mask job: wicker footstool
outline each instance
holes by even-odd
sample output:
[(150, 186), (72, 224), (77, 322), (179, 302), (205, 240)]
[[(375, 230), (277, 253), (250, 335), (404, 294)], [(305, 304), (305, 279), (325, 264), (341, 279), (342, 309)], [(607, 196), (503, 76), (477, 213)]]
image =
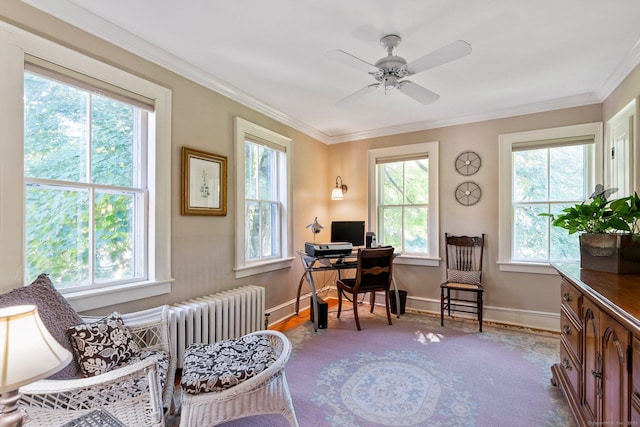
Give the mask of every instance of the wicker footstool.
[(192, 344), (186, 349), (181, 381), (182, 391), (181, 395), (182, 405), (180, 426), (209, 426), (244, 417), (263, 414), (281, 414), (287, 418), (291, 426), (298, 426), (298, 424), (284, 370), (291, 351), (290, 343), (284, 334), (276, 331), (260, 331), (248, 334), (240, 338), (213, 344)]

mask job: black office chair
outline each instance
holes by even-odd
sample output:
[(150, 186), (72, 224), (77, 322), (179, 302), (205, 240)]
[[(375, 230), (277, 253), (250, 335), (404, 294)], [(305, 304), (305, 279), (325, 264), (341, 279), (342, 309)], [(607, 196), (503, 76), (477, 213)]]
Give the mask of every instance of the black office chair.
[[(356, 278), (342, 278), (337, 280), (337, 285), (339, 297), (338, 313), (337, 316), (339, 319), (341, 311), (343, 294), (351, 294), (356, 325), (358, 330), (361, 330), (358, 314), (357, 303), (357, 297), (359, 293), (361, 294), (369, 292), (384, 291), (385, 297), (385, 301), (388, 324), (392, 325), (390, 310), (389, 291), (392, 280), (392, 272), (394, 247), (384, 247), (380, 248), (374, 248), (358, 249)], [(374, 305), (372, 302), (370, 311), (373, 312)]]
[[(441, 326), (444, 326), (444, 315), (445, 309), (450, 317), (452, 311), (476, 314), (479, 322), (479, 331), (482, 332), (483, 312), (483, 297), (484, 289), (482, 283), (482, 264), (485, 235), (471, 237), (467, 236), (452, 236), (445, 233), (446, 259), (446, 281), (440, 285), (441, 291)], [(458, 297), (458, 292), (470, 292), (476, 295), (474, 299), (466, 299)], [(452, 299), (451, 290), (456, 292)]]

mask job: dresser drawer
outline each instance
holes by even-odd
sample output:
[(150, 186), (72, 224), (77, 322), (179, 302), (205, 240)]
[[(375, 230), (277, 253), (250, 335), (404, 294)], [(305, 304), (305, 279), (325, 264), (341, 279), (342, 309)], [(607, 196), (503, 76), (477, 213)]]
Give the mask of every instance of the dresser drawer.
[(581, 314), (582, 304), (582, 295), (575, 287), (566, 281), (564, 279), (561, 284), (561, 292), (562, 304), (569, 309), (569, 312), (577, 319), (581, 319), (582, 313)]
[(574, 358), (580, 363), (582, 360), (582, 329), (581, 325), (577, 324), (574, 318), (566, 312), (568, 309), (564, 304), (561, 309), (561, 324), (560, 322), (562, 339), (573, 353)]
[(573, 357), (572, 350), (567, 349), (567, 344), (565, 340), (561, 339), (560, 354), (560, 365), (572, 388), (571, 392), (578, 400), (582, 400), (581, 387), (581, 366), (577, 360)]

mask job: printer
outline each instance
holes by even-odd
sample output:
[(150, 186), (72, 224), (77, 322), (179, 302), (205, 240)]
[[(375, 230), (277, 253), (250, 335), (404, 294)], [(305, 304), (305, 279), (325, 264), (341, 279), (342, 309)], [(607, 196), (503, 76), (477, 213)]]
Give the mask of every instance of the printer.
[(351, 255), (353, 248), (352, 243), (344, 242), (321, 243), (317, 243), (305, 242), (305, 250), (306, 254), (316, 257), (329, 256), (346, 256)]

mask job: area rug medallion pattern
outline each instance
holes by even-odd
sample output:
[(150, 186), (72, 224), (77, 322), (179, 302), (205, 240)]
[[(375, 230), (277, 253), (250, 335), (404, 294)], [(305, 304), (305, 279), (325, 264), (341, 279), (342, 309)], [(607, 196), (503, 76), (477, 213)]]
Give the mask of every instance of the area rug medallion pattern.
[[(333, 315), (328, 328), (314, 332), (310, 322), (286, 333), (292, 343), (293, 351), (286, 372), (299, 422), (302, 427), (331, 426), (427, 426), (431, 427), (480, 426), (571, 426), (572, 420), (561, 392), (550, 384), (550, 367), (559, 357), (559, 336), (549, 333), (539, 333), (523, 329), (485, 326), (483, 334), (477, 331), (477, 322), (447, 320), (444, 327), (439, 326), (439, 318), (407, 314), (398, 319), (394, 316), (392, 326), (387, 325), (385, 317), (376, 313), (369, 315), (361, 312), (362, 331), (356, 331), (353, 318), (345, 311), (339, 320)], [(261, 427), (288, 426), (284, 416), (267, 415), (228, 422), (224, 426)]]

